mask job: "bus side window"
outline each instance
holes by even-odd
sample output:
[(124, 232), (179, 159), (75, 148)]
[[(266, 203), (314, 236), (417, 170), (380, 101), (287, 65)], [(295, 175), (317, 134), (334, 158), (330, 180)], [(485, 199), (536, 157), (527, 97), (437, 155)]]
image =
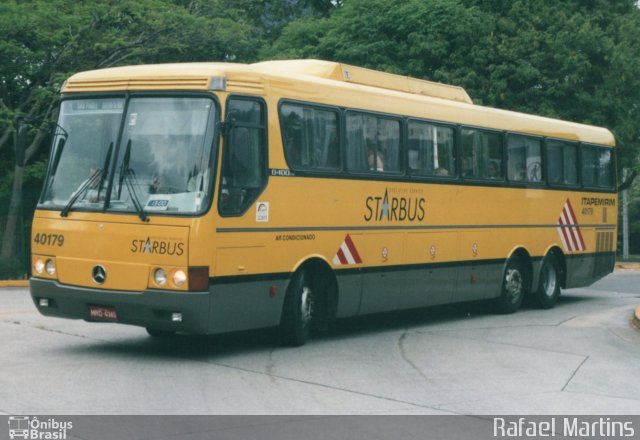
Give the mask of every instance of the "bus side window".
[(316, 108), (308, 105), (286, 103), (281, 106), (280, 111), (281, 128), (286, 158), (290, 167), (295, 170), (305, 170), (330, 172), (338, 170), (340, 166), (340, 159), (338, 136), (338, 112), (331, 109)]
[(507, 165), (507, 169), (508, 179), (512, 182), (541, 183), (542, 170), (541, 167), (541, 140), (519, 135), (509, 134), (507, 142), (507, 150), (508, 154)]
[(454, 132), (452, 128), (437, 126), (433, 124), (421, 121), (412, 121), (408, 122), (408, 157), (407, 161), (409, 174), (417, 176), (425, 176), (427, 177), (436, 176), (440, 177), (456, 175), (456, 168), (454, 138)]
[(400, 127), (400, 121), (391, 118), (354, 111), (349, 111), (346, 116), (346, 137), (345, 141), (346, 153), (346, 164), (349, 171), (363, 172), (363, 171), (375, 174), (391, 172), (395, 173), (402, 172), (403, 165), (401, 156)]
[(577, 157), (577, 144), (571, 142), (548, 139), (546, 145), (546, 159), (548, 182), (553, 185), (570, 186), (574, 186), (578, 184)]
[(582, 146), (581, 163), (582, 183), (584, 187), (613, 189), (612, 155), (609, 149), (593, 146)]
[(501, 136), (499, 133), (469, 128), (462, 128), (461, 132), (462, 146), (462, 173), (463, 177), (475, 179), (500, 180), (504, 180), (504, 171), (502, 166), (503, 148)]
[(219, 201), (219, 210), (222, 215), (240, 215), (252, 204), (261, 192), (266, 182), (266, 127), (264, 107), (261, 101), (244, 98), (233, 97), (228, 100), (226, 122), (230, 124), (225, 139)]

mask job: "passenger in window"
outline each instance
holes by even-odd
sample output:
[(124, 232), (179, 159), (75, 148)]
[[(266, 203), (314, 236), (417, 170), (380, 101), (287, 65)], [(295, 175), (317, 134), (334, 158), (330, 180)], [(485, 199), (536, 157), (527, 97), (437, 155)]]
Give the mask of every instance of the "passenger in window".
[(435, 175), (438, 176), (448, 176), (449, 174), (448, 170), (446, 168), (442, 167), (438, 167), (435, 171)]
[(372, 148), (368, 148), (367, 154), (369, 170), (374, 171), (380, 171), (378, 172), (384, 171), (384, 163), (382, 157)]
[(150, 195), (151, 194), (157, 194), (159, 191), (161, 187), (160, 178), (158, 175), (154, 175), (148, 189)]
[(519, 162), (516, 166), (516, 172), (515, 172), (513, 180), (518, 181), (524, 181), (528, 180), (527, 177), (526, 170), (523, 164)]
[(409, 150), (408, 155), (408, 165), (410, 170), (413, 171), (418, 171), (421, 169), (420, 162), (419, 152), (416, 150)]
[(98, 167), (91, 167), (90, 170), (89, 177), (86, 182), (93, 181), (87, 188), (87, 194), (85, 198), (91, 203), (95, 203), (99, 201), (98, 199), (99, 191), (99, 186), (101, 181), (98, 177), (100, 172)]
[(472, 177), (473, 175), (473, 171), (468, 157), (463, 157), (461, 162), (462, 166), (462, 176), (465, 177)]
[(498, 179), (501, 178), (500, 170), (498, 165), (497, 162), (491, 161), (488, 163), (487, 170), (487, 174), (488, 178), (494, 179)]
[(191, 192), (202, 191), (205, 189), (208, 182), (209, 171), (206, 169), (203, 171), (199, 170), (194, 167), (194, 170), (190, 174), (187, 184), (186, 192)]
[(223, 208), (228, 208), (229, 204), (230, 193), (229, 190), (227, 182), (226, 177), (223, 176), (221, 182), (220, 200), (220, 204)]
[(233, 130), (228, 147), (230, 150), (229, 160), (226, 170), (226, 175), (222, 176), (221, 195), (221, 205), (225, 211), (240, 209), (243, 204), (247, 190), (251, 186), (250, 157), (251, 141), (248, 128), (240, 127)]

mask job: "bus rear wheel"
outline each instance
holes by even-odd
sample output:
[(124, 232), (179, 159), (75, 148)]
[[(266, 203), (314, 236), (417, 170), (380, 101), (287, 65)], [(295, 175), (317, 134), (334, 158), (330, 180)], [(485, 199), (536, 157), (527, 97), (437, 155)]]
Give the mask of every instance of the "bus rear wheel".
[(560, 294), (560, 285), (559, 266), (556, 257), (552, 254), (548, 254), (543, 260), (540, 275), (540, 279), (538, 287), (533, 297), (536, 305), (544, 309), (548, 309), (554, 307)]
[(294, 274), (287, 290), (285, 299), (280, 327), (281, 337), (283, 344), (290, 346), (301, 346), (306, 342), (315, 315), (314, 305), (315, 297), (310, 275), (304, 270), (300, 270)]
[(516, 312), (522, 304), (526, 291), (526, 279), (522, 264), (516, 259), (510, 259), (507, 263), (503, 276), (501, 295), (496, 300), (497, 309), (500, 313), (507, 314)]

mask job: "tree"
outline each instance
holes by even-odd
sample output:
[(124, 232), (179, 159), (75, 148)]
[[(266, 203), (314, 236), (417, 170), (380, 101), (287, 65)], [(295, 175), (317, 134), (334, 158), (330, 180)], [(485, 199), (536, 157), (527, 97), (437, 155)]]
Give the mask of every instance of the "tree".
[[(109, 0), (90, 0), (82, 2), (67, 0), (33, 0), (28, 2), (9, 0), (0, 3), (0, 28), (4, 31), (0, 43), (0, 201), (8, 200), (8, 213), (0, 212), (0, 228), (2, 235), (0, 246), (0, 261), (14, 255), (17, 240), (25, 233), (18, 231), (20, 212), (24, 208), (22, 188), (26, 176), (32, 195), (41, 184), (46, 160), (42, 147), (48, 142), (56, 115), (59, 88), (65, 78), (78, 71), (126, 64), (189, 61), (231, 61), (248, 62), (256, 60), (261, 46), (269, 46), (289, 21), (293, 18), (326, 16), (342, 2), (333, 0), (126, 0), (116, 2)], [(29, 126), (29, 143), (24, 165), (13, 162), (12, 148), (16, 116)], [(27, 198), (31, 204), (24, 209), (28, 221), (35, 206), (35, 196)]]
[(12, 190), (0, 251), (0, 259), (8, 259), (15, 253), (18, 218), (22, 199), (24, 166), (32, 161), (47, 138), (56, 115), (58, 91), (64, 79), (76, 71), (108, 67), (125, 63), (190, 60), (207, 58), (216, 60), (233, 59), (239, 56), (248, 57), (257, 52), (250, 38), (238, 38), (250, 34), (251, 27), (246, 22), (234, 20), (229, 16), (238, 12), (215, 2), (204, 14), (194, 13), (195, 2), (185, 6), (166, 0), (125, 0), (118, 2), (95, 0), (80, 2), (60, 0), (42, 0), (19, 2), (14, 0), (0, 3), (0, 29), (4, 29), (0, 45), (0, 60), (4, 60), (0, 72), (0, 153), (5, 157), (11, 155), (8, 146), (12, 144), (15, 118), (20, 117), (28, 124), (30, 133), (25, 164), (14, 163)]

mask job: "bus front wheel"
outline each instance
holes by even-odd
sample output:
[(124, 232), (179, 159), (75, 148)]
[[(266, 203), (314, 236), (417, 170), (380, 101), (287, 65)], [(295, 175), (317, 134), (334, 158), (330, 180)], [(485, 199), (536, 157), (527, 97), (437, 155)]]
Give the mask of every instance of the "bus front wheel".
[(542, 265), (539, 284), (534, 296), (535, 304), (544, 309), (548, 309), (554, 307), (560, 294), (560, 285), (559, 266), (556, 258), (553, 254), (549, 254), (542, 260)]
[(518, 310), (524, 298), (526, 291), (526, 279), (522, 264), (518, 259), (510, 259), (507, 263), (503, 277), (501, 295), (496, 299), (498, 311), (505, 314), (513, 313)]
[(283, 310), (280, 329), (283, 343), (290, 346), (301, 346), (306, 342), (314, 315), (314, 293), (313, 288), (309, 274), (304, 270), (300, 270), (294, 274), (287, 290)]

